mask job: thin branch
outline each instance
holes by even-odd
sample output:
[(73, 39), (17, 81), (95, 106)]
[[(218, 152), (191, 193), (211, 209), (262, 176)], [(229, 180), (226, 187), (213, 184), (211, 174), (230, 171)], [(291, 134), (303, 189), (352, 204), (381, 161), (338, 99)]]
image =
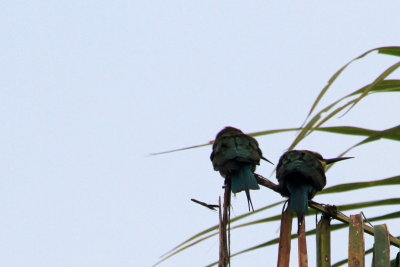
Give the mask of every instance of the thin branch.
[[(321, 204), (310, 200), (308, 205), (312, 208), (330, 216), (333, 218), (338, 220), (344, 223), (349, 224), (350, 222), (350, 218), (339, 211), (337, 211), (336, 206)], [(266, 178), (258, 174), (255, 174), (258, 184), (266, 187), (280, 194), (281, 194), (281, 188), (276, 184), (272, 182)], [(389, 239), (391, 244), (399, 248), (400, 248), (400, 239), (396, 238), (389, 234)], [(368, 234), (374, 236), (375, 232), (373, 228), (363, 223), (363, 230)]]
[(281, 194), (282, 190), (281, 190), (279, 185), (276, 185), (276, 184), (272, 182), (268, 179), (260, 175), (255, 173), (255, 176), (258, 183), (259, 184), (263, 186), (267, 187), (276, 192), (280, 194)]
[[(309, 201), (309, 206), (314, 209), (320, 211), (325, 214), (329, 214), (332, 217), (338, 220), (347, 224), (351, 223), (350, 222), (350, 218), (342, 213), (338, 211), (337, 211), (335, 206), (321, 204), (313, 201)], [(400, 248), (400, 239), (396, 238), (391, 235), (389, 235), (389, 239), (391, 244), (399, 248)], [(365, 224), (363, 224), (363, 228), (364, 232), (373, 236), (375, 235), (375, 232), (373, 228)]]
[(192, 198), (191, 201), (195, 202), (196, 203), (214, 211), (216, 211), (216, 208), (219, 208), (219, 205), (209, 204), (206, 203)]

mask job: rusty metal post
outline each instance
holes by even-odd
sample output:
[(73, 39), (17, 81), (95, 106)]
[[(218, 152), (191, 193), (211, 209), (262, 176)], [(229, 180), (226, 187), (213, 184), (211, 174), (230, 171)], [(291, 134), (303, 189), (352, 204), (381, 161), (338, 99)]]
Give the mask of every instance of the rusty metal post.
[(350, 215), (349, 234), (349, 251), (348, 260), (349, 258), (348, 267), (365, 267), (365, 247), (364, 240), (363, 221), (362, 214), (356, 215)]

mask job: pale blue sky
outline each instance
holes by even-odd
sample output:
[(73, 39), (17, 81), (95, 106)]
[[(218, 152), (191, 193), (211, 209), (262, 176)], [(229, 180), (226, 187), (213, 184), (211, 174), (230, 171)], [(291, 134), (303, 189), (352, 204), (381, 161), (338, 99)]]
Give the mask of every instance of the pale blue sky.
[[(157, 261), (159, 256), (188, 237), (216, 223), (218, 215), (189, 201), (193, 198), (216, 203), (223, 181), (213, 169), (209, 160), (210, 147), (153, 157), (146, 156), (150, 153), (207, 142), (224, 126), (232, 125), (246, 132), (299, 126), (315, 98), (332, 74), (351, 59), (372, 48), (400, 44), (400, 3), (395, 1), (281, 1), (16, 1), (5, 1), (0, 4), (0, 68), (0, 171), (1, 175), (0, 192), (0, 266), (149, 266)], [(394, 176), (398, 174), (398, 142), (381, 141), (355, 150), (351, 153), (356, 159), (338, 164), (328, 174), (328, 185)], [(371, 96), (342, 119), (334, 119), (330, 125), (353, 125), (382, 130), (398, 124), (399, 95)], [(374, 54), (351, 66), (326, 97), (338, 98), (370, 82), (399, 58)], [(161, 266), (203, 266), (218, 258), (218, 241), (213, 239), (166, 262)], [(232, 232), (232, 252), (277, 237), (279, 224), (275, 223)], [(298, 147), (318, 151), (326, 157), (333, 157), (360, 139), (355, 137), (338, 138), (325, 134), (315, 134)], [(293, 132), (281, 135), (258, 138), (265, 156), (275, 163), (294, 137)], [(340, 197), (326, 196), (316, 197), (316, 201), (337, 204), (399, 195), (382, 187)], [(273, 246), (232, 259), (233, 266), (266, 266), (266, 261), (275, 266), (277, 249)], [(280, 200), (280, 196), (266, 189), (252, 193), (254, 207), (258, 208)], [(343, 230), (334, 247), (333, 258), (339, 260), (346, 256), (345, 238), (347, 233)], [(247, 212), (245, 197), (239, 194), (233, 201), (235, 215)], [(399, 235), (399, 220), (389, 222), (389, 230)], [(257, 172), (268, 176), (273, 168), (264, 163)], [(254, 217), (259, 218), (274, 215), (281, 211), (279, 207)], [(380, 214), (383, 209), (367, 209), (366, 215)], [(309, 251), (313, 254), (314, 238), (309, 238)], [(309, 219), (308, 228), (313, 227), (313, 218)]]

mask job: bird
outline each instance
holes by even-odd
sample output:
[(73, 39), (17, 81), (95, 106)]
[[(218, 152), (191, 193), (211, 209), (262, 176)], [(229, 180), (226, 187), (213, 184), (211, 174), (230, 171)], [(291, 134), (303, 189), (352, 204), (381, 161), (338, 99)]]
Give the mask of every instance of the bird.
[(292, 150), (283, 154), (280, 158), (277, 166), (277, 170), (276, 174), (282, 196), (290, 197), (288, 206), (290, 210), (296, 213), (298, 220), (298, 224), (299, 230), (305, 214), (308, 215), (308, 201), (314, 197), (316, 193), (322, 190), (326, 184), (326, 179), (325, 172), (326, 166), (335, 162), (352, 158), (353, 157), (341, 157), (329, 159), (324, 159), (319, 153), (307, 150)]
[(254, 175), (255, 167), (260, 164), (260, 158), (271, 163), (270, 161), (263, 157), (262, 152), (256, 139), (250, 136), (245, 134), (239, 129), (229, 126), (227, 126), (220, 131), (216, 136), (210, 157), (215, 171), (219, 171), (220, 175), (225, 178), (225, 182), (231, 181), (231, 192), (234, 193), (245, 191), (250, 212), (250, 208), (254, 211), (250, 195), (250, 190), (257, 190), (260, 188)]

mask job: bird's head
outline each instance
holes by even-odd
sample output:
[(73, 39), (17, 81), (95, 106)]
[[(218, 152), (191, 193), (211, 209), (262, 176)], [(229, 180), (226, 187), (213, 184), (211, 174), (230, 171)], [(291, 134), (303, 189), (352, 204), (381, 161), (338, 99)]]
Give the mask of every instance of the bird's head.
[(227, 126), (218, 133), (215, 139), (217, 139), (216, 140), (220, 138), (225, 137), (241, 134), (243, 134), (243, 132), (239, 129), (229, 126)]
[(305, 150), (301, 150), (301, 152), (312, 155), (316, 158), (317, 158), (319, 162), (320, 162), (324, 169), (324, 171), (328, 164), (329, 165), (336, 162), (348, 159), (355, 158), (353, 157), (340, 157), (328, 159), (324, 159), (321, 154), (318, 153), (313, 151)]

